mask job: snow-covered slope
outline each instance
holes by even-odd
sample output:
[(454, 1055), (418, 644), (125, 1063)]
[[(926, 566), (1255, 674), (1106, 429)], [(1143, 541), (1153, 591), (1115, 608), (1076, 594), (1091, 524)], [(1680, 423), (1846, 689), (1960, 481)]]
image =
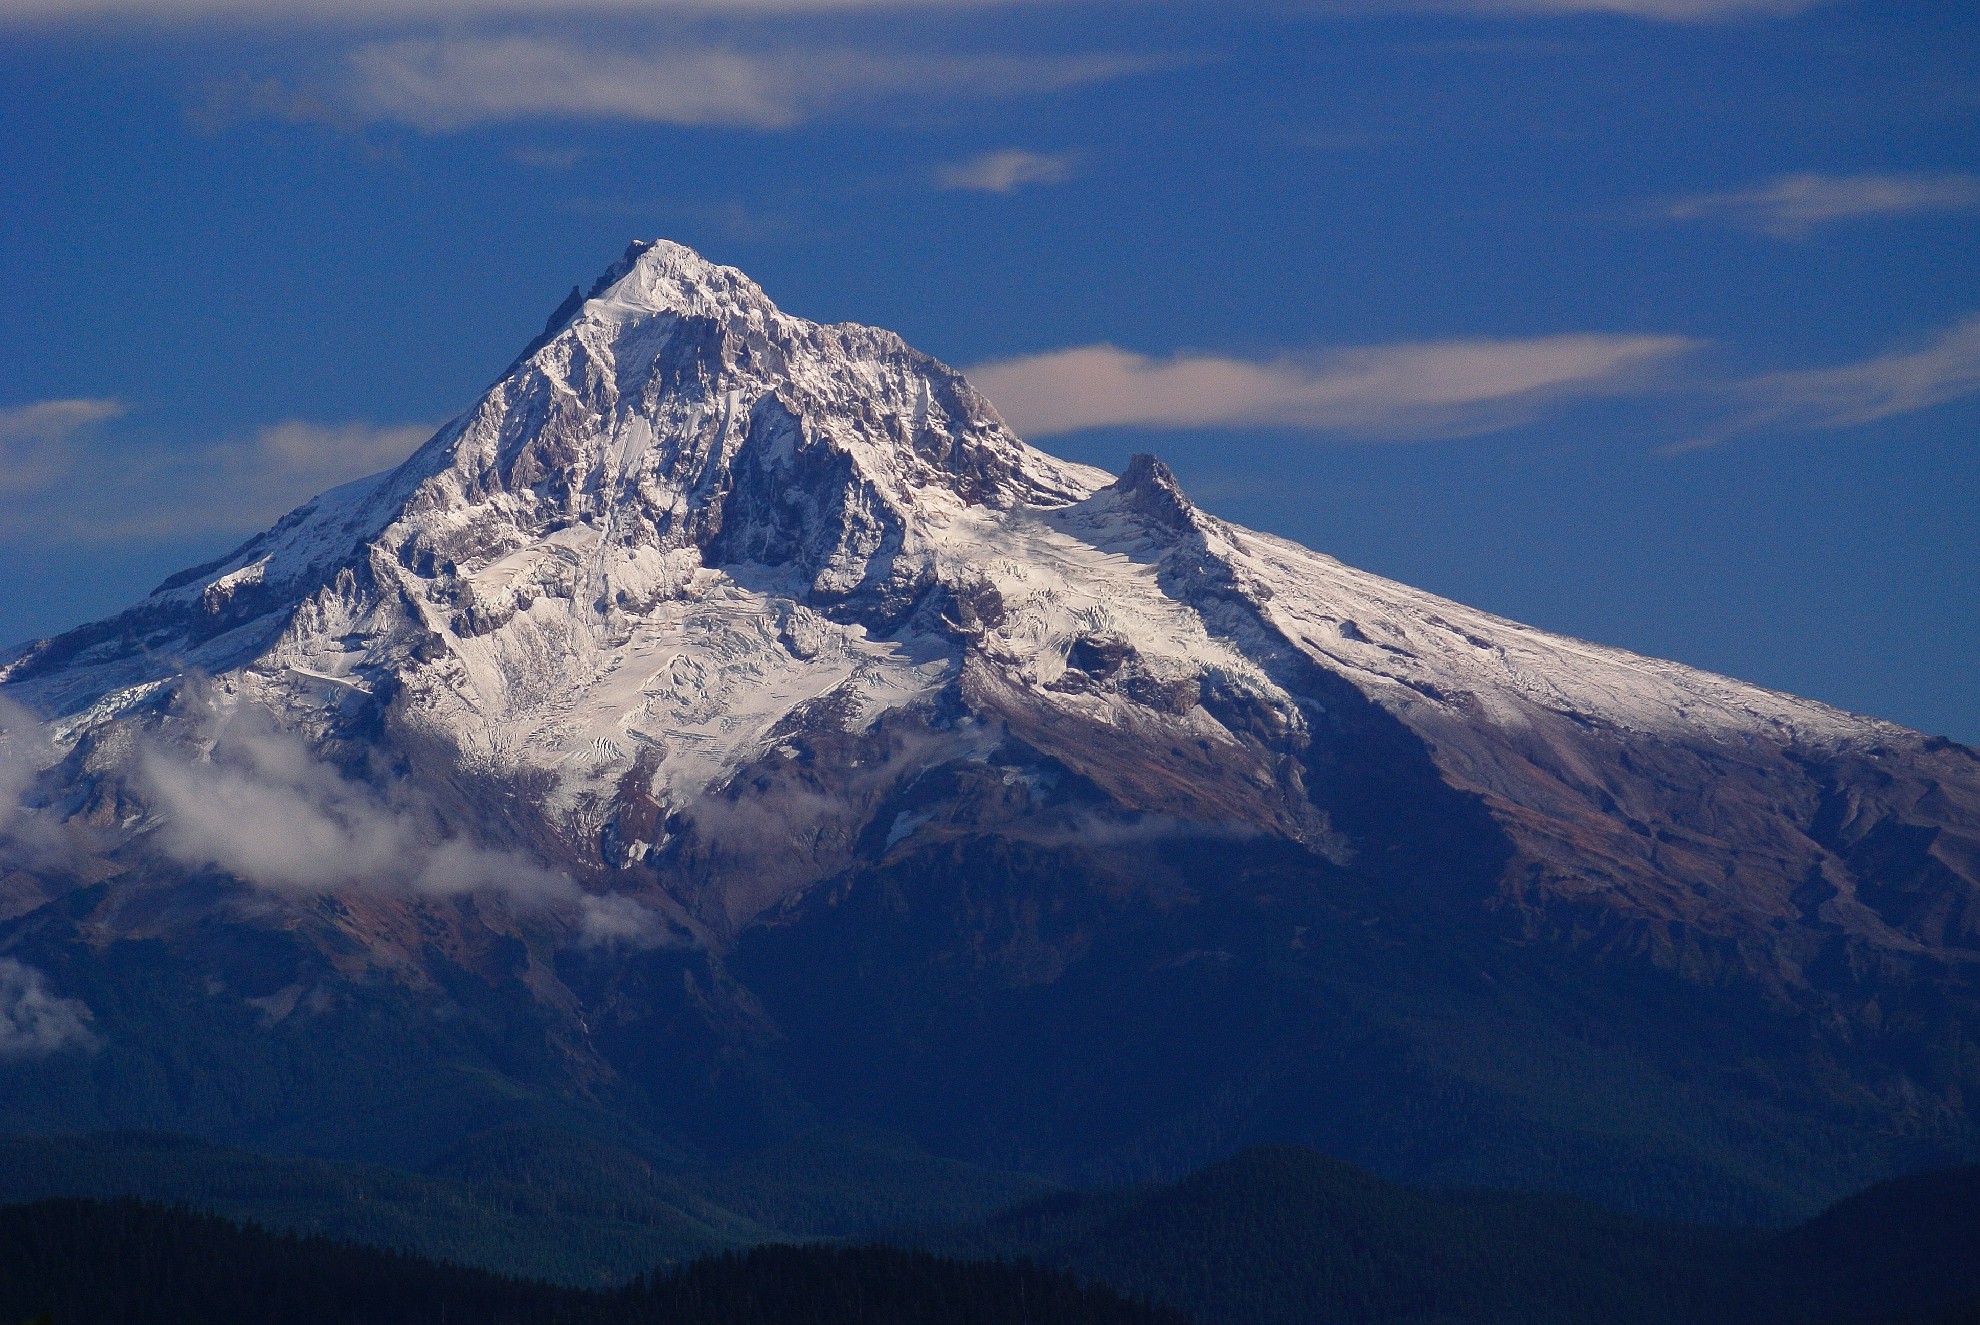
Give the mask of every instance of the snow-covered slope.
[[(1026, 446), (961, 376), (882, 331), (786, 316), (744, 275), (664, 242), (636, 245), (487, 394), (395, 471), (324, 494), (220, 562), (177, 576), (123, 615), (20, 651), (0, 673), (6, 695), (50, 715), (78, 791), (64, 804), (141, 836), (158, 825), (125, 773), (138, 745), (193, 721), (179, 696), (195, 676), (206, 705), (258, 707), (349, 767), (353, 745), (387, 746), (400, 772), (450, 790), (458, 830), (515, 841), (604, 887), (664, 893), (720, 935), (874, 848), (869, 819), (925, 771), (1017, 741), (1105, 791), (1122, 813), (1281, 835), (1341, 861), (1364, 849), (1350, 816), (1360, 749), (1378, 728), (1408, 733), (1444, 783), (1486, 805), (1515, 847), (1504, 884), (1738, 929), (1781, 920), (1807, 871), (1847, 873), (1812, 835), (1822, 790), (1776, 773), (1898, 749), (1945, 760), (1904, 729), (1695, 670), (1537, 631), (1355, 570), (1305, 548), (1204, 516), (1146, 456), (1118, 480)], [(1932, 943), (1856, 903), (1844, 878), (1830, 910), (1893, 944)], [(1945, 831), (1972, 833), (1971, 801), (1958, 798)], [(877, 849), (893, 848), (915, 823), (896, 812)]]
[(936, 563), (968, 560), (966, 514), (1067, 503), (1103, 484), (1107, 476), (1048, 458), (1020, 443), (958, 375), (871, 328), (819, 326), (780, 314), (747, 278), (668, 243), (636, 247), (560, 330), (398, 470), (321, 496), (222, 561), (175, 577), (123, 616), (33, 648), (6, 669), (9, 693), (61, 719), (69, 740), (153, 697), (160, 684), (197, 670), (304, 723), (326, 723), (354, 697), (403, 686), (407, 719), (445, 738), (476, 769), (545, 768), (569, 789), (614, 779), (639, 750), (665, 750), (655, 785), (693, 793), (738, 764), (792, 708), (844, 690), (864, 715), (929, 691), (954, 661), (885, 629), (924, 592)]

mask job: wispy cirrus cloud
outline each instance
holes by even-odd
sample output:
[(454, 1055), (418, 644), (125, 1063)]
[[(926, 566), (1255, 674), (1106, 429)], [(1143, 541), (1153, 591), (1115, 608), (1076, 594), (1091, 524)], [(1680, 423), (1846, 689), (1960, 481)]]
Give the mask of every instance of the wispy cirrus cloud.
[(398, 464), (437, 430), (435, 424), (419, 423), (378, 426), (363, 422), (324, 424), (289, 419), (257, 430), (246, 442), (216, 445), (213, 457), (222, 467), (259, 473), (283, 482), (294, 481), (304, 484), (338, 483)]
[(562, 171), (571, 169), (591, 155), (587, 149), (578, 147), (544, 147), (524, 146), (511, 149), (510, 159), (521, 165), (534, 169), (550, 171)]
[(1586, 15), (1605, 15), (1667, 23), (1714, 23), (1744, 19), (1792, 16), (1836, 0), (1317, 0), (1318, 12), (1339, 14), (1382, 13), (1436, 13), (1524, 19)]
[(1935, 407), (1980, 392), (1980, 315), (1971, 314), (1915, 348), (1894, 350), (1850, 364), (1764, 374), (1736, 383), (1729, 391), (1737, 406), (1723, 422), (1696, 437), (1665, 449), (1672, 453), (1702, 449), (1724, 443), (1741, 434), (1770, 430), (1810, 431), (1846, 428)]
[(316, 423), (294, 419), (263, 427), (245, 436), (197, 445), (172, 445), (141, 433), (107, 437), (90, 426), (124, 412), (114, 401), (43, 401), (0, 413), (0, 535), (30, 531), (75, 542), (119, 542), (206, 533), (244, 532), (261, 526), (321, 491), (400, 463), (435, 431), (435, 424)]
[[(154, 22), (330, 23), (340, 25), (398, 25), (411, 21), (598, 16), (763, 17), (897, 10), (932, 11), (998, 7), (1041, 7), (1066, 0), (0, 0), (0, 21), (56, 22), (123, 18)], [(1604, 14), (1656, 21), (1693, 23), (1796, 14), (1835, 0), (1317, 0), (1314, 10), (1340, 15), (1405, 12), (1449, 13), (1520, 18)]]
[(936, 184), (947, 190), (1010, 193), (1023, 186), (1061, 183), (1072, 177), (1074, 163), (1071, 154), (1043, 154), (1016, 147), (978, 154), (963, 161), (942, 165), (936, 172)]
[(1020, 96), (1111, 80), (1152, 67), (1148, 58), (1122, 55), (893, 54), (845, 48), (749, 49), (719, 46), (681, 46), (633, 51), (516, 34), (494, 38), (410, 39), (365, 44), (350, 54), (352, 101), (360, 114), (440, 132), (482, 122), (565, 117), (773, 129), (786, 128), (849, 106), (907, 96), (961, 99)]
[(321, 23), (341, 26), (368, 25), (402, 26), (406, 22), (495, 18), (622, 17), (765, 17), (889, 10), (947, 10), (1048, 3), (1052, 0), (0, 0), (0, 21), (52, 23), (122, 19), (167, 23)]
[(1637, 390), (1657, 371), (1699, 344), (1682, 336), (1629, 334), (1570, 334), (1534, 338), (1449, 340), (1327, 350), (1256, 360), (1183, 353), (1162, 360), (1109, 345), (1086, 346), (979, 365), (968, 373), (1022, 436), (1040, 437), (1108, 426), (1191, 428), (1218, 426), (1291, 427), (1382, 439), (1458, 437), (1514, 426), (1556, 401)]
[(112, 399), (73, 398), (39, 401), (0, 409), (0, 493), (38, 490), (69, 470), (80, 435), (90, 428), (123, 412), (123, 405)]
[(1932, 213), (1980, 211), (1980, 175), (1966, 173), (1829, 175), (1807, 172), (1781, 176), (1751, 188), (1693, 195), (1671, 200), (1658, 210), (1668, 219), (1718, 221), (1782, 238), (1799, 238), (1822, 226), (1845, 221)]

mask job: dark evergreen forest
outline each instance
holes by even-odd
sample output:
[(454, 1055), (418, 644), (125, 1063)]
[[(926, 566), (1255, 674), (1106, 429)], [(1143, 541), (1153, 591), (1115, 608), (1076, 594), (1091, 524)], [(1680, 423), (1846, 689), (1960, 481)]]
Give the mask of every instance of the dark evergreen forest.
[(1260, 1147), (1174, 1183), (1105, 1192), (1067, 1192), (1029, 1202), (985, 1221), (942, 1229), (898, 1230), (890, 1239), (960, 1257), (1029, 1257), (1178, 1307), (1206, 1325), (1378, 1325), (1390, 1322), (1464, 1322), (1468, 1325), (1815, 1325), (1886, 1317), (1932, 1319), (1980, 1303), (1980, 1166), (1938, 1171), (1880, 1183), (1806, 1223), (1780, 1231), (1658, 1223), (1559, 1196), (1488, 1191), (1430, 1191), (1393, 1184), (1301, 1147)]
[[(1980, 1166), (1924, 1173), (1879, 1184), (1796, 1227), (1768, 1230), (1657, 1223), (1553, 1195), (1405, 1188), (1299, 1147), (1261, 1147), (1171, 1184), (1044, 1194), (986, 1218), (909, 1226), (825, 1242), (773, 1241), (658, 1267), (609, 1287), (554, 1284), (151, 1201), (59, 1198), (0, 1207), (0, 1323), (47, 1319), (57, 1325), (674, 1325), (1468, 1325), (1963, 1325), (1980, 1321)], [(211, 1190), (244, 1190), (239, 1152), (214, 1152), (227, 1159)], [(349, 1197), (406, 1201), (376, 1172)]]
[(0, 1320), (46, 1321), (54, 1325), (550, 1325), (1186, 1325), (1185, 1318), (1030, 1263), (963, 1262), (898, 1248), (772, 1245), (709, 1257), (606, 1292), (558, 1287), (313, 1237), (279, 1234), (191, 1211), (135, 1201), (54, 1200), (0, 1209)]

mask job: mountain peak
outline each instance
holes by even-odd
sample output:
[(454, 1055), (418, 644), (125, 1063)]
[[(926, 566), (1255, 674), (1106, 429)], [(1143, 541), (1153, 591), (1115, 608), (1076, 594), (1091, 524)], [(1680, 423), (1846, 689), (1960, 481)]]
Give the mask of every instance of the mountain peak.
[(1194, 528), (1198, 510), (1183, 492), (1174, 472), (1162, 461), (1150, 453), (1137, 453), (1131, 457), (1128, 467), (1111, 488), (1121, 504), (1164, 529), (1179, 533)]
[(507, 379), (596, 305), (601, 316), (615, 311), (619, 320), (657, 314), (672, 314), (685, 317), (724, 318), (740, 313), (769, 317), (781, 316), (758, 284), (738, 269), (716, 264), (685, 245), (665, 239), (636, 241), (585, 290), (576, 286), (551, 313), (542, 332), (532, 339), (505, 368), (501, 377)]
[(691, 316), (707, 316), (746, 310), (772, 313), (776, 311), (761, 287), (739, 269), (714, 263), (688, 246), (667, 239), (634, 241), (593, 286), (588, 298), (649, 312), (670, 312)]
[[(518, 455), (495, 440), (455, 447), (454, 467), (473, 491), (512, 487), (516, 477), (595, 518), (630, 501), (643, 508), (662, 545), (689, 541), (719, 556), (784, 564), (799, 543), (824, 556), (817, 537), (833, 541), (830, 560), (877, 539), (876, 547), (852, 556), (863, 564), (879, 548), (912, 543), (915, 512), (932, 517), (949, 494), (967, 506), (1060, 505), (1085, 497), (1106, 479), (1026, 447), (958, 371), (910, 347), (891, 331), (851, 323), (821, 324), (783, 312), (749, 276), (669, 240), (633, 242), (554, 331), (548, 332), (483, 406), (510, 420), (538, 409), (560, 416)], [(489, 474), (486, 464), (528, 459), (505, 474)], [(483, 430), (470, 418), (464, 443)]]

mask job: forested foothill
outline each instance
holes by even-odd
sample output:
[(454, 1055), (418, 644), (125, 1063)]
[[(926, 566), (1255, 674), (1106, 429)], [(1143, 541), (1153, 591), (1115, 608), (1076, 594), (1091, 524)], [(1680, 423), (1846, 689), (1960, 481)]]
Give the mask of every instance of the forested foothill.
[[(56, 1325), (391, 1325), (458, 1320), (491, 1325), (1101, 1325), (1430, 1325), (1951, 1325), (1980, 1319), (1980, 1166), (1929, 1172), (1880, 1183), (1800, 1225), (1770, 1230), (1661, 1223), (1548, 1194), (1406, 1188), (1300, 1147), (1258, 1147), (1171, 1184), (1045, 1192), (987, 1217), (836, 1234), (780, 1232), (705, 1203), (706, 1226), (758, 1242), (676, 1259), (681, 1229), (666, 1219), (650, 1226), (651, 1268), (601, 1285), (586, 1239), (600, 1236), (601, 1202), (568, 1199), (585, 1177), (536, 1188), (537, 1222), (522, 1216), (516, 1171), (494, 1184), (254, 1155), (157, 1137), (11, 1139), (1, 1193), (18, 1193), (24, 1184), (94, 1186), (96, 1198), (52, 1197), (0, 1207), (0, 1321), (52, 1321)], [(770, 1157), (718, 1177), (753, 1200), (757, 1213), (808, 1211), (817, 1225), (851, 1218), (821, 1171)], [(516, 1216), (496, 1236), (463, 1243), (477, 1267), (403, 1251), (408, 1234), (445, 1241), (497, 1208)], [(106, 1155), (149, 1154), (144, 1199), (107, 1197)], [(622, 1262), (639, 1244), (638, 1202), (625, 1200), (604, 1252)], [(543, 1264), (564, 1266), (563, 1282), (503, 1272)], [(311, 1221), (347, 1230), (341, 1238), (297, 1230), (311, 1200)], [(676, 1192), (717, 1187), (717, 1176), (673, 1177)], [(400, 1247), (359, 1243), (351, 1231), (399, 1237)], [(339, 1201), (379, 1209), (323, 1218)], [(777, 1173), (788, 1171), (795, 1194), (778, 1193)]]

